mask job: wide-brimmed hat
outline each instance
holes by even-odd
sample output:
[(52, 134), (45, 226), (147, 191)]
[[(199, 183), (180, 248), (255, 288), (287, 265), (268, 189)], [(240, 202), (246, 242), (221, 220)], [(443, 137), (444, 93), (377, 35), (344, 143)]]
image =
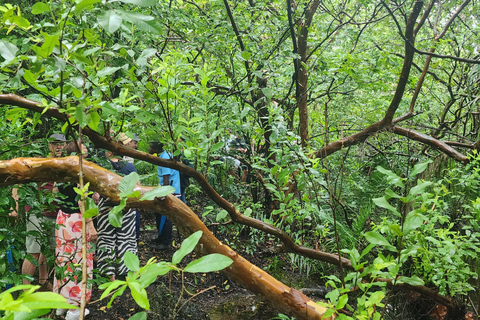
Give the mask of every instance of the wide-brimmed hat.
[(62, 134), (58, 133), (54, 133), (56, 134), (53, 134), (48, 138), (53, 139), (56, 141), (64, 141), (62, 142), (66, 141), (66, 137)]
[(129, 138), (125, 133), (119, 133), (117, 137), (118, 141), (125, 145), (132, 141), (134, 139)]

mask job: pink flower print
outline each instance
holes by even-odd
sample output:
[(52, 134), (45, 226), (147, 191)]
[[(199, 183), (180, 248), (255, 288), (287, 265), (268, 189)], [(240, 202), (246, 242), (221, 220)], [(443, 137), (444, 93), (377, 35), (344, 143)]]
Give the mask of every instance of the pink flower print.
[(69, 292), (69, 297), (78, 297), (80, 294), (81, 290), (79, 286), (75, 286), (71, 288)]

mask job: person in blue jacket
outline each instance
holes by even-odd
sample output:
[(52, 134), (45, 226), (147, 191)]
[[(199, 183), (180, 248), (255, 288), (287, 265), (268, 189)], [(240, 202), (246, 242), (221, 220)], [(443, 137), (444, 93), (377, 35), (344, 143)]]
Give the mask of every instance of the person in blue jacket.
[[(153, 239), (152, 247), (161, 250), (166, 250), (171, 248), (172, 240), (172, 222), (164, 216), (160, 215), (156, 215), (158, 236), (154, 241)], [(173, 186), (175, 190), (173, 194), (181, 199), (180, 172), (177, 170), (165, 167), (158, 166), (158, 176), (160, 185), (164, 186), (167, 185)], [(151, 142), (149, 145), (149, 153), (156, 155), (163, 159), (173, 159), (172, 154), (163, 149), (163, 144), (159, 142)]]

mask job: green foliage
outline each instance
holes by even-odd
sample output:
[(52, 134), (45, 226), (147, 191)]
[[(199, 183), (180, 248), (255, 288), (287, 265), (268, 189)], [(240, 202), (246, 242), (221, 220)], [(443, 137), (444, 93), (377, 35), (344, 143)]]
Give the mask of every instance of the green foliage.
[[(210, 254), (202, 257), (189, 263), (183, 270), (176, 266), (187, 255), (195, 248), (202, 235), (202, 231), (197, 231), (184, 240), (179, 250), (175, 252), (172, 258), (172, 262), (157, 262), (155, 258), (151, 258), (146, 265), (141, 267), (137, 256), (129, 252), (125, 252), (124, 259), (125, 264), (130, 271), (125, 281), (121, 280), (117, 280), (100, 285), (98, 289), (105, 290), (100, 299), (103, 299), (112, 294), (111, 298), (107, 306), (110, 307), (116, 297), (121, 296), (127, 287), (130, 289), (132, 296), (138, 305), (144, 309), (149, 310), (149, 302), (145, 288), (154, 282), (158, 277), (166, 274), (172, 270), (193, 273), (202, 272), (202, 273), (222, 270), (234, 262), (231, 259), (221, 254)], [(142, 319), (143, 314), (137, 314), (135, 317)]]
[[(51, 309), (61, 308), (68, 309), (78, 309), (77, 306), (69, 304), (66, 299), (57, 293), (49, 292), (36, 292), (36, 290), (40, 288), (40, 286), (26, 285), (20, 285), (0, 293), (0, 310), (6, 311), (4, 315), (1, 319), (7, 320), (20, 319), (35, 319), (49, 313)], [(17, 291), (21, 292), (17, 299), (14, 299), (12, 293)]]

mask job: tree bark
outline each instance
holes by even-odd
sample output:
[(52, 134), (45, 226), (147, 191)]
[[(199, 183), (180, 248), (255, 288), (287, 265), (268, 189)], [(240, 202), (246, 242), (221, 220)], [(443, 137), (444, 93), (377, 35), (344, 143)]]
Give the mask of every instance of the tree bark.
[[(127, 202), (127, 206), (152, 211), (164, 215), (174, 223), (183, 236), (187, 237), (200, 229), (203, 233), (196, 250), (201, 255), (216, 253), (225, 255), (233, 259), (233, 264), (223, 271), (231, 278), (253, 292), (261, 295), (274, 306), (280, 310), (299, 319), (321, 319), (326, 309), (317, 304), (299, 291), (285, 285), (245, 259), (229, 247), (221, 243), (208, 229), (192, 210), (176, 197), (169, 195), (164, 200), (140, 201), (131, 199)], [(62, 158), (18, 158), (6, 161), (0, 161), (0, 186), (37, 181), (41, 182), (52, 181), (63, 182), (67, 181), (76, 182), (79, 174), (79, 162), (77, 156)], [(89, 161), (83, 161), (84, 182), (90, 182), (91, 190), (98, 192), (114, 201), (119, 201), (118, 192), (118, 187), (121, 177)], [(137, 185), (134, 189), (143, 195), (154, 188)]]

